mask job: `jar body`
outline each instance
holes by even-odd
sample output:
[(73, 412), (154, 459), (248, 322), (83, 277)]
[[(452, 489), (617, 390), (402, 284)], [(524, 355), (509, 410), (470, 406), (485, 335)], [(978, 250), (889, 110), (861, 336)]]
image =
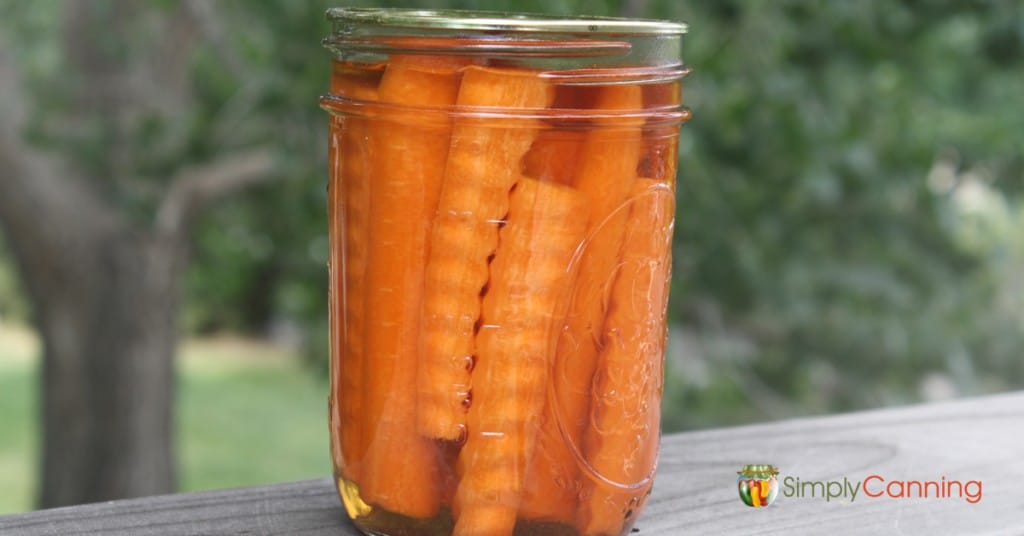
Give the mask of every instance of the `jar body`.
[(338, 56), (333, 63), (331, 92), (321, 103), (331, 113), (329, 178), (331, 389), (329, 419), (332, 455), (339, 492), (350, 516), (362, 531), (374, 534), (622, 534), (628, 532), (650, 491), (657, 459), (666, 308), (671, 261), (677, 135), (681, 118), (678, 76), (654, 76), (646, 71), (624, 82), (621, 69), (551, 69), (513, 55), (485, 53), (445, 35), (443, 45), (395, 49), (391, 35), (388, 50)]

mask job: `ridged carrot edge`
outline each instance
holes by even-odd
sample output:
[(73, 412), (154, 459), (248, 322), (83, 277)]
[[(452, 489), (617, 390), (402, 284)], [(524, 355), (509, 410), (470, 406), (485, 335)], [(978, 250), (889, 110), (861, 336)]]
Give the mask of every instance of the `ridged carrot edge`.
[(477, 336), (478, 362), (475, 370), (469, 436), (460, 456), (462, 476), (455, 498), (457, 517), (454, 535), (493, 536), (512, 534), (529, 463), (535, 449), (540, 413), (543, 408), (551, 361), (550, 353), (558, 330), (559, 306), (563, 301), (570, 272), (570, 262), (583, 238), (585, 223), (579, 216), (585, 209), (585, 196), (570, 188), (523, 178), (518, 183), (510, 198), (507, 222), (500, 232), (500, 242), (492, 264), (490, 286), (483, 300), (483, 323)]
[[(480, 313), (480, 295), (488, 276), (488, 261), (497, 246), (498, 227), (508, 208), (508, 193), (517, 178), (521, 160), (538, 133), (526, 119), (509, 126), (495, 125), (493, 119), (466, 117), (455, 120), (436, 219), (430, 235), (430, 258), (426, 270), (420, 367), (418, 371), (418, 429), (426, 437), (448, 440), (462, 440), (466, 433), (466, 419), (474, 345), (474, 332)], [(460, 107), (493, 107), (505, 109), (533, 109), (549, 106), (552, 96), (551, 87), (533, 71), (470, 66), (465, 69), (457, 102)]]

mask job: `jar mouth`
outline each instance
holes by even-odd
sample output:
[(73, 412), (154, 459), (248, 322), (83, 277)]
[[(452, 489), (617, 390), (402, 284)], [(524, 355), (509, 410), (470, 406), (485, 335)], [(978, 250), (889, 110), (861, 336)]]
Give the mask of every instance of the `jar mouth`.
[(385, 61), (392, 55), (436, 55), (470, 57), (488, 62), (506, 62), (544, 72), (566, 84), (645, 83), (683, 78), (688, 70), (681, 58), (681, 40), (688, 27), (680, 22), (587, 16), (571, 17), (482, 11), (375, 8), (330, 8), (325, 15), (332, 24), (332, 31), (322, 42), (339, 60), (372, 63)]
[(594, 16), (578, 16), (566, 17), (553, 15), (463, 10), (434, 10), (387, 8), (339, 8), (327, 9), (326, 18), (336, 24), (370, 24), (398, 28), (422, 30), (460, 30), (529, 33), (581, 34), (585, 35), (608, 34), (623, 36), (641, 36), (680, 35), (686, 33), (688, 28), (685, 23), (646, 19), (632, 19)]

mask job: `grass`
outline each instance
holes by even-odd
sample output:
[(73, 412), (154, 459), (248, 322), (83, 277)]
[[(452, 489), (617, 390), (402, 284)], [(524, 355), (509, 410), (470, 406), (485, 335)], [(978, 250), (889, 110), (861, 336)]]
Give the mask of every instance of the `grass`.
[(36, 466), (37, 424), (34, 419), (36, 411), (36, 362), (29, 356), (38, 355), (38, 345), (34, 337), (26, 330), (11, 329), (0, 322), (0, 514), (31, 510), (33, 473)]
[[(327, 385), (302, 368), (299, 359), (289, 350), (231, 336), (187, 341), (181, 349), (178, 365), (178, 447), (181, 491), (230, 487), (311, 478), (331, 473), (327, 442), (326, 407)], [(34, 501), (38, 441), (36, 415), (38, 343), (30, 331), (0, 323), (0, 514), (31, 510)]]

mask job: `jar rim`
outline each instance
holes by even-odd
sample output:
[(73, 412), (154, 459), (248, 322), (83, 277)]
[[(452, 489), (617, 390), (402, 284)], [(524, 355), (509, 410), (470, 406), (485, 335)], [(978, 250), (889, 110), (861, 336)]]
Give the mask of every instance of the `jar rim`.
[(688, 27), (685, 23), (648, 19), (634, 19), (580, 15), (572, 16), (468, 10), (436, 10), (401, 8), (370, 8), (336, 7), (326, 10), (326, 18), (334, 23), (369, 24), (412, 29), (495, 31), (534, 33), (570, 33), (636, 35), (680, 35), (687, 33)]

